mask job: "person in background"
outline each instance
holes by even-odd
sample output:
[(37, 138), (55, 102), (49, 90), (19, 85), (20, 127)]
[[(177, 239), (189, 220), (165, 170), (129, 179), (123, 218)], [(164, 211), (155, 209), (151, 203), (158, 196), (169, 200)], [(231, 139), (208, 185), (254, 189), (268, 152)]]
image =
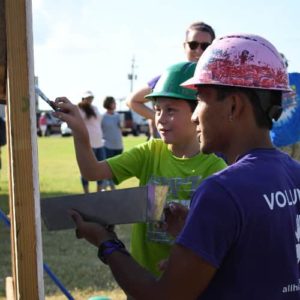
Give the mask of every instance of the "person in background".
[[(64, 97), (56, 99), (56, 105), (62, 110), (53, 114), (67, 122), (73, 132), (77, 161), (83, 175), (90, 179), (113, 179), (116, 184), (133, 177), (138, 178), (140, 187), (148, 184), (165, 185), (169, 186), (167, 201), (177, 201), (188, 207), (191, 196), (199, 184), (203, 179), (220, 170), (226, 166), (225, 162), (213, 154), (205, 155), (200, 152), (196, 131), (196, 127), (191, 121), (191, 117), (196, 105), (196, 93), (178, 85), (193, 75), (196, 63), (182, 62), (171, 66), (164, 72), (154, 90), (148, 97), (153, 100), (156, 125), (162, 139), (152, 139), (105, 161), (97, 162), (92, 155), (89, 145), (87, 133), (78, 115), (77, 109)], [(132, 225), (131, 252), (140, 264), (153, 274), (157, 275), (162, 274), (158, 263), (169, 256), (173, 239), (153, 223), (141, 223)]]
[[(115, 113), (116, 107), (116, 102), (114, 98), (110, 96), (108, 96), (104, 99), (103, 106), (106, 110), (105, 114), (103, 116), (102, 123), (102, 128), (104, 143), (105, 152), (106, 158), (109, 158), (121, 154), (123, 151), (123, 142), (121, 128), (121, 121), (120, 116), (116, 111)], [(112, 179), (108, 180), (108, 184), (111, 190), (115, 190), (115, 185)]]
[[(105, 152), (103, 142), (103, 135), (101, 127), (102, 117), (99, 112), (96, 106), (92, 105), (94, 99), (94, 95), (91, 91), (87, 91), (83, 94), (81, 102), (78, 105), (79, 111), (88, 133), (89, 138), (89, 142), (95, 157), (98, 161), (102, 161), (105, 157)], [(89, 184), (88, 180), (81, 176), (81, 180), (84, 192), (85, 193), (89, 193)], [(97, 180), (97, 191), (103, 191), (103, 180)]]
[[(210, 45), (215, 38), (215, 32), (211, 26), (203, 22), (194, 22), (188, 26), (185, 35), (185, 40), (183, 44), (184, 49), (187, 60), (191, 62), (197, 62), (206, 48)], [(154, 118), (155, 114), (154, 109), (150, 106), (145, 104), (150, 100), (145, 98), (154, 88), (160, 76), (157, 76), (152, 79), (144, 86), (143, 86), (132, 93), (126, 98), (126, 103), (128, 107), (136, 112), (148, 120), (150, 137), (155, 138), (159, 137), (155, 124)]]
[(121, 287), (135, 299), (161, 299), (242, 300), (264, 299), (283, 300), (300, 300), (300, 193), (300, 164), (288, 155), (278, 150), (273, 146), (269, 134), (273, 121), (278, 119), (282, 111), (282, 93), (290, 91), (286, 69), (280, 55), (272, 44), (262, 37), (256, 35), (236, 33), (216, 39), (199, 60), (194, 76), (182, 85), (197, 92), (198, 104), (192, 118), (197, 130), (201, 152), (206, 153), (220, 152), (224, 153), (231, 165), (203, 181), (194, 194), (189, 212), (186, 219), (186, 211), (179, 212), (179, 205), (172, 204), (167, 211), (167, 229), (177, 237), (164, 273), (159, 278), (155, 278), (144, 269), (140, 267), (128, 253), (113, 231), (109, 231), (97, 223), (85, 222), (76, 211), (71, 213), (76, 225), (77, 238), (84, 238), (99, 248), (98, 257), (111, 268), (112, 273)]
[[(272, 129), (270, 133), (273, 144), (281, 150), (287, 153), (300, 162), (300, 107), (299, 103), (300, 99), (300, 73), (296, 72), (291, 72), (293, 73), (288, 73), (289, 77), (289, 83), (293, 90), (293, 92), (285, 94), (286, 100), (287, 105), (284, 106), (282, 116), (274, 124)], [(280, 53), (285, 64), (286, 68), (288, 68), (288, 61), (284, 54)]]
[(39, 126), (41, 133), (41, 135), (42, 137), (47, 135), (47, 117), (45, 112), (42, 112), (39, 118)]

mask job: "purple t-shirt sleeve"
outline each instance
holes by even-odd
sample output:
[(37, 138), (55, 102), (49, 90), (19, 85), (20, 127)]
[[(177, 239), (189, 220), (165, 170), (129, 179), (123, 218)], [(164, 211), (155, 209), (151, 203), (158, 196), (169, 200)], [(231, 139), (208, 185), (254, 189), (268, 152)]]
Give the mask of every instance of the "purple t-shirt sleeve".
[(162, 75), (159, 75), (153, 78), (147, 83), (150, 88), (153, 89), (154, 89), (154, 88), (156, 85), (161, 76)]
[(226, 190), (211, 178), (209, 178), (202, 183), (193, 195), (190, 211), (183, 229), (175, 242), (193, 251), (206, 261), (216, 268), (218, 268), (229, 250), (237, 238), (239, 233), (240, 225), (240, 216), (238, 208)]

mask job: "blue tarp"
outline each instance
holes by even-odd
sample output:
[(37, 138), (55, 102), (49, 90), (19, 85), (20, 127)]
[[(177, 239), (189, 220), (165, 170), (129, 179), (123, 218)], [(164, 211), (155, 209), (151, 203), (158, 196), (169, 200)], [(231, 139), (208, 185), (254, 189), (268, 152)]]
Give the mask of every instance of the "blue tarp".
[(289, 81), (290, 85), (296, 94), (283, 101), (283, 105), (284, 109), (282, 114), (278, 121), (273, 123), (273, 128), (270, 133), (271, 138), (274, 145), (278, 147), (287, 146), (296, 143), (300, 141), (300, 83), (300, 73), (289, 73)]

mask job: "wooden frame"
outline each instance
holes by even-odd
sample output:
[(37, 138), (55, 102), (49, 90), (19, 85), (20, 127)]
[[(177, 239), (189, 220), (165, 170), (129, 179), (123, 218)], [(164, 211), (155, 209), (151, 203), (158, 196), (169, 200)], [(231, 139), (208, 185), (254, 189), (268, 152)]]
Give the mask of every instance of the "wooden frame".
[(9, 163), (9, 193), (11, 228), (12, 262), (13, 287), (14, 299), (44, 299), (43, 267), (41, 229), (39, 187), (38, 176), (37, 142), (36, 125), (34, 83), (33, 58), (32, 15), (31, 0), (0, 0), (0, 9), (6, 9), (0, 13), (5, 16), (5, 33), (0, 33), (2, 38), (6, 32), (7, 78), (7, 124)]

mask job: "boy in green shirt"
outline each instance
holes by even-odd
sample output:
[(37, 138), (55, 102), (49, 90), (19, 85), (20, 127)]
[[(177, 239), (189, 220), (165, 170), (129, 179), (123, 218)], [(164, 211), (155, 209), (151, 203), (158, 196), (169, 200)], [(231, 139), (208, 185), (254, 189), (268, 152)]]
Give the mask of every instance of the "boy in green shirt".
[[(87, 132), (78, 112), (77, 107), (64, 97), (56, 99), (56, 104), (61, 110), (54, 115), (67, 122), (73, 133), (77, 160), (82, 176), (90, 180), (113, 179), (116, 184), (131, 177), (138, 177), (140, 185), (153, 184), (165, 184), (169, 186), (167, 201), (175, 201), (188, 206), (193, 192), (203, 179), (226, 167), (225, 162), (213, 154), (207, 155), (200, 153), (196, 130), (196, 126), (190, 121), (193, 111), (197, 104), (195, 92), (181, 87), (180, 84), (192, 76), (194, 72), (196, 64), (184, 62), (176, 64), (168, 68), (158, 81), (153, 92), (147, 96), (154, 101), (155, 117), (156, 126), (162, 139), (154, 139), (133, 148), (115, 157), (99, 162), (95, 158), (91, 149)], [(158, 263), (169, 256), (172, 240), (154, 224), (133, 224), (131, 247), (132, 256), (144, 267), (156, 275), (160, 274)]]

